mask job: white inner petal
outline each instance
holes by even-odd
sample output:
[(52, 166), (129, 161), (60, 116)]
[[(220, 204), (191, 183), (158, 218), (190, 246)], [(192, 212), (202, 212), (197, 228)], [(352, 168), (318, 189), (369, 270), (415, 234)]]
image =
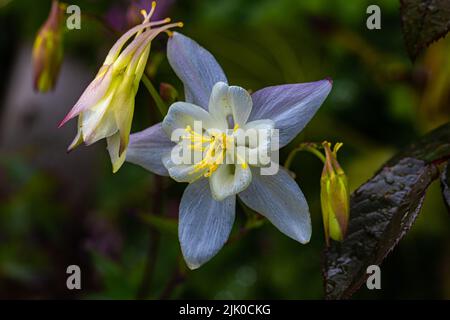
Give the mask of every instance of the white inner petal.
[(245, 168), (240, 165), (228, 164), (224, 164), (219, 167), (210, 177), (210, 182), (211, 192), (214, 199), (220, 201), (224, 200), (228, 197), (239, 193), (247, 188), (251, 182), (252, 177), (250, 168), (247, 165)]
[[(270, 120), (260, 120), (246, 123), (252, 108), (252, 100), (248, 92), (244, 88), (229, 86), (222, 82), (218, 82), (212, 89), (209, 105), (209, 112), (197, 106), (187, 103), (176, 103), (172, 105), (163, 123), (163, 127), (168, 134), (172, 134), (171, 140), (178, 144), (172, 149), (173, 153), (163, 159), (164, 165), (174, 180), (182, 182), (193, 182), (203, 177), (209, 178), (211, 190), (214, 199), (221, 201), (246, 189), (251, 182), (252, 176), (249, 165), (261, 167), (260, 154), (270, 148), (270, 133), (274, 128), (274, 122)], [(201, 121), (201, 128), (195, 128), (195, 123)], [(176, 129), (177, 139), (172, 138)]]
[(208, 112), (202, 108), (193, 104), (188, 103), (184, 102), (177, 102), (172, 104), (166, 116), (163, 121), (163, 129), (173, 142), (177, 142), (176, 139), (172, 139), (172, 134), (173, 136), (175, 130), (179, 129), (184, 130), (189, 125), (192, 129), (198, 125), (205, 129), (216, 126), (217, 125)]
[[(252, 100), (248, 91), (240, 87), (234, 86), (229, 86), (223, 82), (218, 82), (213, 87), (209, 103), (209, 111), (213, 118), (214, 118), (225, 128), (233, 128), (236, 124), (239, 126), (243, 126), (247, 121), (252, 109)], [(230, 121), (229, 116), (231, 116), (233, 125), (229, 126)]]

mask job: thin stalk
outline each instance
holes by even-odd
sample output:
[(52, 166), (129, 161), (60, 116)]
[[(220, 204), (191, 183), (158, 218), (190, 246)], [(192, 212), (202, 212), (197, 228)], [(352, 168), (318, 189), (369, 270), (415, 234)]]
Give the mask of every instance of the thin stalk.
[[(138, 299), (145, 299), (149, 297), (152, 286), (152, 282), (156, 264), (156, 261), (158, 257), (158, 250), (160, 243), (160, 239), (161, 235), (159, 231), (155, 227), (151, 226), (149, 228), (149, 243), (146, 260), (146, 264), (140, 285), (136, 297)], [(164, 181), (162, 176), (155, 175), (155, 186), (153, 192), (153, 208), (152, 214), (163, 215), (164, 191)]]
[(143, 74), (142, 79), (142, 81), (146, 87), (148, 91), (154, 100), (157, 107), (163, 117), (167, 114), (168, 109), (166, 105), (160, 96), (158, 92), (149, 79), (146, 74)]
[(178, 257), (177, 260), (177, 265), (172, 273), (171, 278), (170, 276), (169, 280), (159, 296), (159, 300), (164, 300), (169, 299), (172, 297), (173, 293), (177, 287), (178, 287), (185, 281), (186, 277), (185, 268), (183, 267), (184, 261), (183, 263), (182, 258)]
[(316, 156), (324, 163), (326, 162), (326, 158), (325, 157), (318, 149), (323, 147), (319, 144), (315, 143), (311, 143), (307, 142), (309, 143), (303, 143), (298, 146), (291, 151), (288, 156), (285, 162), (284, 167), (289, 170), (290, 167), (294, 158), (297, 153), (303, 151), (307, 151), (315, 155)]

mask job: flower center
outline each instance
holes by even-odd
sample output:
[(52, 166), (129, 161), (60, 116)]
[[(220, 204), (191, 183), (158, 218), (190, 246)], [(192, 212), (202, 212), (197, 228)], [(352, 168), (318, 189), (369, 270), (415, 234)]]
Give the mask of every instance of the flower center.
[[(184, 140), (188, 140), (192, 143), (188, 146), (192, 150), (201, 152), (202, 158), (199, 162), (195, 164), (192, 173), (196, 173), (200, 171), (205, 171), (204, 177), (210, 177), (213, 172), (216, 171), (219, 166), (225, 162), (227, 149), (234, 148), (235, 146), (235, 138), (234, 134), (240, 127), (236, 124), (233, 129), (232, 133), (228, 134), (221, 131), (209, 132), (206, 134), (201, 134), (195, 131), (188, 125), (185, 129), (186, 135), (182, 137)], [(235, 153), (243, 169), (247, 169), (247, 164), (244, 159), (236, 153)]]

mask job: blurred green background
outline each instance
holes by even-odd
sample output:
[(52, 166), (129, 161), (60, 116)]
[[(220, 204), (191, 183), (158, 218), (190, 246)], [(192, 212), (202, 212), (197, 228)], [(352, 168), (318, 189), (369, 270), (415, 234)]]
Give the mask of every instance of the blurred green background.
[[(319, 198), (321, 164), (311, 154), (298, 154), (291, 168), (310, 205), (314, 234), (309, 245), (302, 245), (281, 234), (269, 223), (243, 234), (239, 233), (245, 223), (245, 213), (240, 206), (232, 240), (212, 260), (196, 271), (185, 270), (176, 233), (176, 222), (179, 200), (185, 186), (165, 178), (159, 178), (137, 166), (126, 163), (117, 174), (113, 174), (103, 140), (92, 147), (80, 147), (69, 155), (64, 151), (75, 135), (75, 123), (58, 130), (57, 125), (95, 75), (109, 48), (132, 21), (131, 1), (92, 0), (74, 1), (89, 18), (83, 16), (81, 30), (67, 31), (65, 35), (65, 59), (56, 91), (44, 96), (32, 92), (31, 48), (36, 32), (47, 17), (51, 1), (0, 0), (0, 177), (0, 298), (78, 298), (129, 298), (321, 299), (323, 295), (321, 264), (324, 240)], [(450, 36), (436, 42), (413, 64), (408, 58), (402, 38), (398, 0), (369, 1), (323, 0), (210, 0), (161, 0), (158, 14), (186, 23), (182, 31), (211, 51), (225, 70), (230, 83), (254, 90), (271, 85), (319, 80), (328, 76), (334, 79), (333, 90), (317, 115), (297, 139), (281, 152), (282, 163), (293, 146), (302, 141), (343, 141), (344, 145), (339, 158), (348, 175), (352, 191), (366, 181), (395, 152), (425, 133), (450, 119)], [(450, 298), (450, 225), (438, 184), (434, 182), (427, 195), (425, 205), (415, 225), (382, 265), (382, 290), (370, 291), (364, 288), (354, 295), (354, 299), (405, 298)], [(155, 86), (167, 82), (183, 90), (164, 57), (166, 36), (162, 35), (153, 45), (149, 65)], [(138, 131), (160, 120), (161, 116), (142, 84), (137, 97), (133, 131)], [(80, 265), (82, 273), (82, 290), (66, 290), (66, 267), (72, 264)], [(382, 30), (368, 30), (366, 9), (369, 4), (379, 4), (382, 15)]]

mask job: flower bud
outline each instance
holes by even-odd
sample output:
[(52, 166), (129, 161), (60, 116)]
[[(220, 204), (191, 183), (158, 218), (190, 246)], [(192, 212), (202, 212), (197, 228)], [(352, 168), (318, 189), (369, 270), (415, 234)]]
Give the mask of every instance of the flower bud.
[(178, 97), (178, 93), (177, 91), (171, 84), (162, 82), (160, 85), (159, 92), (162, 99), (167, 105), (170, 105), (176, 101)]
[(321, 178), (321, 201), (324, 229), (327, 245), (329, 245), (329, 238), (338, 241), (342, 241), (344, 238), (347, 231), (349, 216), (349, 194), (347, 178), (344, 172), (337, 161), (337, 153), (343, 143), (337, 143), (334, 147), (333, 151), (330, 150), (331, 144), (328, 142), (324, 142), (323, 145), (325, 152), (325, 162)]
[(54, 88), (58, 77), (63, 55), (63, 24), (65, 8), (65, 4), (60, 4), (57, 0), (53, 0), (51, 10), (46, 21), (40, 29), (36, 37), (33, 48), (32, 54), (34, 69), (34, 90), (41, 92), (46, 92)]

